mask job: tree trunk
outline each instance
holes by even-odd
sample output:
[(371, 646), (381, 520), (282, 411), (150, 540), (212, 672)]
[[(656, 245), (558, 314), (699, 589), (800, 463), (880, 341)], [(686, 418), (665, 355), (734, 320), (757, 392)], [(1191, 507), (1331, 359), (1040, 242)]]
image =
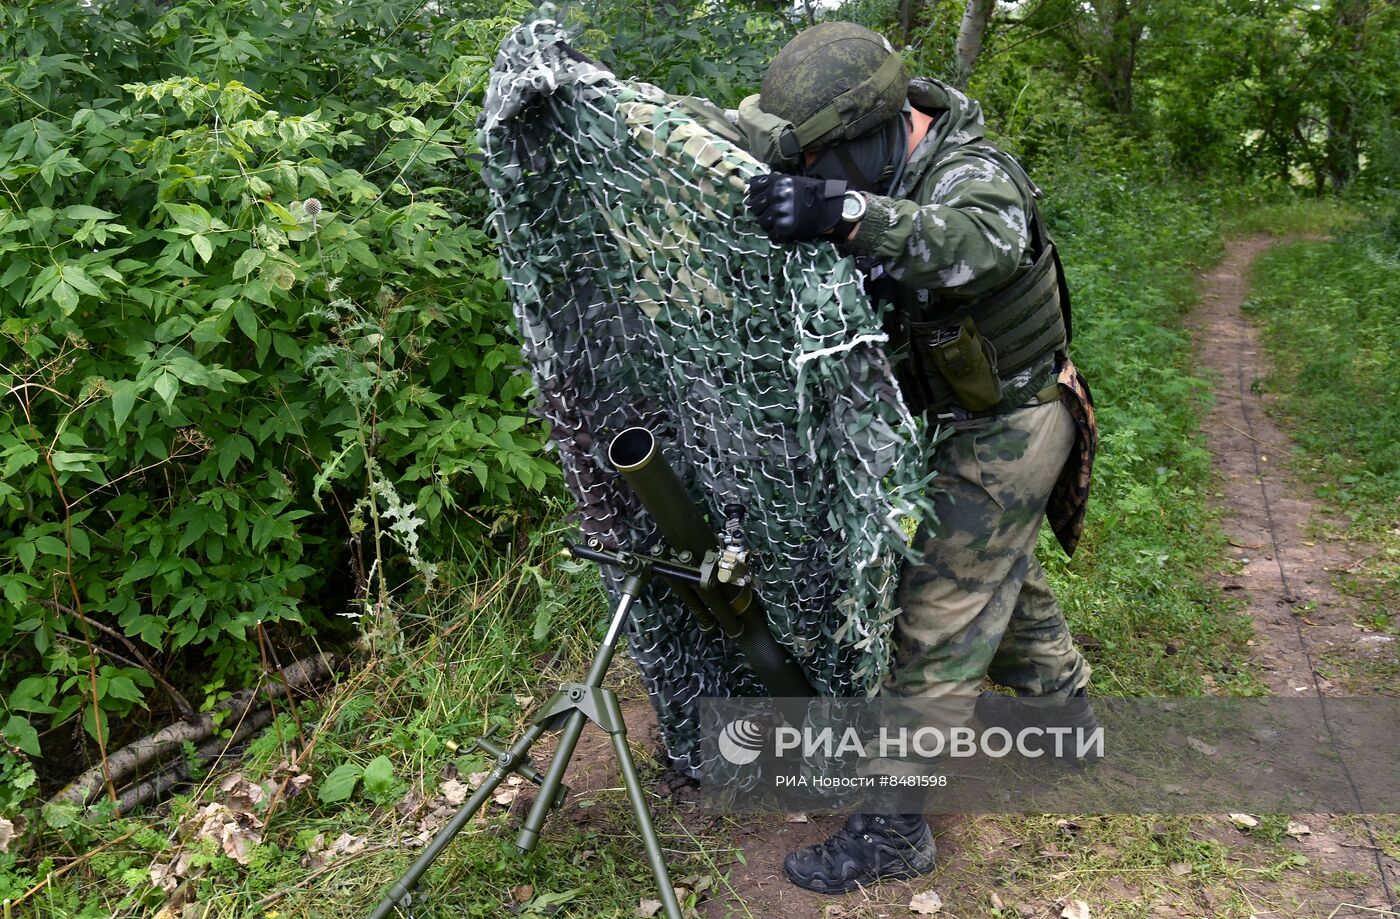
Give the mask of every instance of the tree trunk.
[(956, 74), (954, 84), (959, 88), (965, 87), (972, 72), (977, 58), (980, 53), (985, 35), (995, 4), (995, 0), (968, 0), (960, 25), (955, 47)]
[(904, 47), (908, 47), (911, 41), (914, 21), (914, 7), (917, 0), (900, 0), (899, 11), (899, 20), (902, 39), (901, 43)]
[(1102, 4), (1099, 13), (1104, 39), (1104, 61), (1100, 67), (1109, 109), (1117, 114), (1128, 115), (1134, 111), (1134, 77), (1137, 47), (1143, 33), (1142, 15), (1144, 3), (1139, 0), (1136, 6), (1131, 0), (1115, 0), (1111, 3)]
[(1357, 101), (1349, 75), (1364, 55), (1367, 42), (1367, 21), (1371, 12), (1369, 0), (1337, 0), (1335, 18), (1339, 60), (1326, 99), (1326, 134), (1324, 160), (1327, 180), (1334, 194), (1342, 191), (1358, 176), (1360, 158), (1357, 125)]

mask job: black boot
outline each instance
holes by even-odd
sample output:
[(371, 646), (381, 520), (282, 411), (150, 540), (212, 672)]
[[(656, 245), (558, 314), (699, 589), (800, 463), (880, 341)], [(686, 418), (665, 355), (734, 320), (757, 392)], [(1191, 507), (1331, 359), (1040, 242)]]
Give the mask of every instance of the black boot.
[(843, 828), (825, 842), (799, 849), (785, 857), (784, 869), (788, 879), (797, 886), (820, 893), (843, 893), (878, 880), (910, 878), (933, 870), (936, 849), (930, 829), (921, 814), (858, 814), (850, 817)]

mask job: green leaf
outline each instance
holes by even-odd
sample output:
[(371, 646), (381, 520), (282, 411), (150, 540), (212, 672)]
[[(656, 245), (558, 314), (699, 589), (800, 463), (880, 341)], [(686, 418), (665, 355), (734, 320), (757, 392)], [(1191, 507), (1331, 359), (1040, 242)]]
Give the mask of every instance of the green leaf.
[(75, 220), (106, 219), (114, 219), (117, 215), (108, 211), (87, 205), (74, 205), (65, 208), (58, 212), (59, 217)]
[(17, 279), (27, 274), (33, 267), (31, 263), (25, 259), (11, 256), (10, 261), (5, 270), (0, 276), (0, 288), (7, 288)]
[(557, 892), (547, 892), (536, 895), (527, 905), (529, 909), (533, 912), (567, 903), (575, 898), (579, 892), (580, 888), (574, 888)]
[(39, 756), (41, 751), (37, 730), (32, 725), (27, 718), (16, 714), (12, 714), (6, 724), (3, 733), (5, 738), (12, 744), (31, 756)]
[(76, 309), (79, 299), (76, 290), (64, 281), (60, 280), (49, 294), (52, 299), (58, 305), (65, 315), (69, 315)]
[(69, 451), (55, 451), (51, 456), (51, 460), (56, 470), (62, 472), (83, 472), (92, 470), (94, 462), (104, 459), (100, 454)]
[(153, 387), (158, 395), (164, 400), (168, 408), (173, 406), (173, 402), (178, 390), (178, 379), (172, 374), (164, 371), (154, 382)]
[(50, 703), (57, 690), (57, 678), (51, 675), (31, 676), (20, 681), (9, 696), (8, 703), (12, 708), (35, 713), (48, 713), (54, 710)]
[(266, 251), (256, 248), (250, 248), (237, 259), (232, 270), (232, 278), (237, 279), (245, 277), (262, 264), (266, 257)]
[[(19, 575), (4, 577), (4, 587), (3, 592), (6, 602), (15, 607), (19, 607), (28, 601), (29, 592), (25, 583), (20, 580)], [(12, 696), (11, 705), (15, 704)]]
[(43, 805), (42, 816), (45, 825), (53, 829), (63, 829), (75, 823), (80, 818), (80, 806), (74, 803), (62, 802), (50, 802)]
[(75, 526), (70, 530), (71, 541), (74, 553), (85, 558), (90, 558), (90, 540), (88, 534), (83, 528)]
[(207, 236), (203, 235), (196, 235), (190, 238), (194, 248), (204, 262), (208, 263), (212, 256), (213, 251), (212, 244)]
[(38, 538), (35, 542), (37, 549), (44, 554), (60, 558), (66, 558), (68, 554), (67, 543), (52, 535), (45, 535)]
[(392, 764), (387, 756), (381, 755), (373, 759), (364, 767), (363, 776), (365, 791), (370, 795), (376, 797), (388, 794), (392, 790), (394, 778), (394, 772)]
[(541, 601), (536, 608), (532, 632), (532, 638), (536, 645), (543, 645), (550, 636), (550, 629), (554, 613), (563, 605), (558, 596), (550, 595)]
[(63, 281), (80, 293), (98, 297), (102, 296), (102, 291), (78, 265), (70, 262), (63, 266)]
[(132, 380), (121, 380), (112, 384), (112, 408), (114, 424), (114, 432), (119, 432), (134, 406), (136, 391), (136, 383)]
[(363, 771), (359, 764), (345, 763), (335, 768), (323, 781), (318, 790), (318, 796), (323, 803), (333, 803), (346, 800), (352, 796)]
[(131, 678), (119, 675), (111, 677), (107, 685), (106, 696), (138, 703), (144, 702), (144, 695)]
[(207, 210), (198, 204), (172, 203), (164, 205), (180, 227), (200, 233), (205, 233), (222, 227), (222, 223), (213, 219)]
[(95, 706), (89, 704), (84, 706), (83, 717), (83, 725), (89, 735), (104, 745), (107, 741), (110, 730), (111, 715), (104, 711), (99, 714)]
[(258, 326), (256, 317), (248, 300), (238, 300), (233, 307), (233, 317), (243, 334), (251, 340), (256, 341)]

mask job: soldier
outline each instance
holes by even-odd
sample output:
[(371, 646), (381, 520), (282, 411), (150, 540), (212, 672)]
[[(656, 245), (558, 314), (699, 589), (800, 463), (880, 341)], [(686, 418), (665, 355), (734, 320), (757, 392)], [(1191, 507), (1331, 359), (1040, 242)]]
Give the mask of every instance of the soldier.
[[(1084, 695), (1089, 674), (1033, 550), (1054, 489), (1051, 520), (1068, 552), (1078, 538), (1095, 438), (1088, 392), (1068, 359), (1068, 299), (1053, 246), (1040, 225), (1036, 188), (1015, 160), (986, 141), (980, 106), (956, 89), (933, 79), (908, 79), (901, 57), (883, 37), (855, 24), (830, 21), (800, 32), (771, 62), (760, 92), (741, 103), (737, 118), (751, 151), (775, 170), (750, 181), (746, 204), (773, 241), (828, 240), (856, 258), (870, 280), (872, 294), (894, 304), (887, 314), (891, 356), (906, 401), (951, 434), (935, 450), (937, 516), (915, 538), (924, 560), (902, 571), (895, 660), (884, 691), (907, 696), (975, 695), (984, 676), (1025, 696), (1063, 698), (1072, 723), (1093, 719)], [(935, 846), (922, 814), (858, 814), (828, 841), (789, 854), (784, 871), (797, 886), (824, 893), (843, 892), (881, 878), (909, 877), (932, 870)]]

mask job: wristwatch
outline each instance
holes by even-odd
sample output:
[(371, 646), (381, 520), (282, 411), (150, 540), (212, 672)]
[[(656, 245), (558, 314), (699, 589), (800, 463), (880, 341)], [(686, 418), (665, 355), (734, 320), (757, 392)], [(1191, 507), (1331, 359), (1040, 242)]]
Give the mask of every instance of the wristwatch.
[(842, 222), (852, 226), (860, 222), (865, 215), (868, 207), (867, 198), (862, 194), (855, 191), (846, 191), (843, 197), (841, 216)]

